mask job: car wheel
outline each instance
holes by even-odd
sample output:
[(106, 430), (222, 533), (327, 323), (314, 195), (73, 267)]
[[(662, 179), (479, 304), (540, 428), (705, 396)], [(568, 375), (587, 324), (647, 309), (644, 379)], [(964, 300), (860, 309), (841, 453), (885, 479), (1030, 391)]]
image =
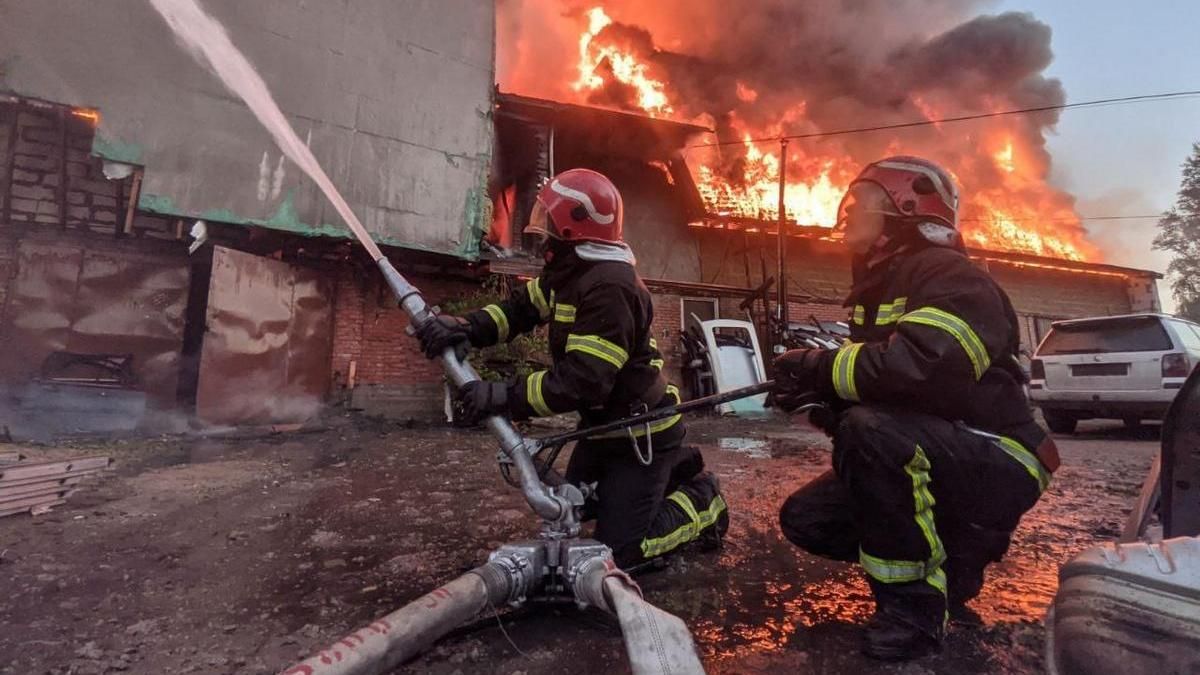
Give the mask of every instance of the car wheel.
[(1052, 432), (1062, 434), (1074, 434), (1079, 419), (1069, 412), (1050, 410), (1043, 410), (1043, 415), (1047, 425)]

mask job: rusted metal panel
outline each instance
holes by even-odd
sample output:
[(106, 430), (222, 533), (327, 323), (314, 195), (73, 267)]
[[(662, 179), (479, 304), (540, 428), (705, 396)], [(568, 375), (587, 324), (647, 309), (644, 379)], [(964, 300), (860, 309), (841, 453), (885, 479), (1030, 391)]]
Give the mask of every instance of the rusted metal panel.
[(0, 374), (6, 382), (23, 382), (33, 377), (39, 372), (42, 361), (53, 352), (66, 350), (73, 318), (77, 283), (83, 256), (82, 248), (39, 244), (23, 241), (18, 246), (17, 274), (10, 288), (10, 296), (0, 342), (5, 358), (0, 359)]
[(181, 256), (164, 257), (102, 251), (88, 251), (84, 256), (79, 278), (75, 318), (68, 343), (68, 351), (79, 353), (128, 353), (134, 355), (133, 367), (140, 389), (144, 390), (155, 407), (172, 407), (175, 400), (190, 274), (186, 258)]
[(332, 339), (332, 325), (333, 317), (329, 284), (324, 276), (312, 270), (296, 269), (293, 290), (293, 316), (288, 345), (288, 391), (294, 396), (320, 402), (328, 393), (331, 374)]
[(202, 350), (196, 411), (198, 416), (209, 422), (228, 424), (301, 421), (315, 413), (328, 387), (331, 341), (331, 312), (325, 285), (315, 272), (297, 269), (289, 264), (217, 246), (214, 253), (207, 312), (207, 329)]
[(19, 383), (35, 378), (48, 355), (62, 351), (86, 354), (131, 354), (138, 388), (146, 392), (153, 406), (163, 408), (173, 406), (189, 279), (185, 257), (158, 251), (138, 251), (131, 244), (99, 247), (76, 241), (45, 241), (25, 239), (18, 245), (18, 271), (11, 288), (10, 302), (0, 330), (0, 347), (7, 356), (0, 360), (0, 375), (6, 382)]

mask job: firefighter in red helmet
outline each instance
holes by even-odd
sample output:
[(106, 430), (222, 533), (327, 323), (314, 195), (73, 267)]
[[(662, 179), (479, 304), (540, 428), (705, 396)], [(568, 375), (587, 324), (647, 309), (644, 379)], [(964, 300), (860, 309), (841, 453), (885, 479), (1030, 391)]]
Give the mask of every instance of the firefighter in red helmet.
[(876, 612), (865, 633), (864, 652), (876, 658), (901, 661), (939, 648), (948, 615), (979, 594), (987, 564), (1001, 559), (1021, 516), (1036, 503), (1059, 463), (1054, 443), (1034, 421), (1023, 389), (1024, 375), (1017, 360), (1020, 334), (1011, 302), (987, 273), (969, 261), (957, 229), (958, 191), (950, 174), (929, 160), (900, 156), (869, 164), (851, 184), (840, 208), (838, 229), (853, 252), (853, 286), (845, 305), (851, 309), (851, 340), (839, 350), (792, 350), (777, 358), (775, 403), (787, 411), (816, 394), (831, 403), (837, 415), (814, 421), (833, 437), (832, 469), (789, 496), (780, 512), (781, 527), (788, 540), (814, 554), (861, 564), (876, 599)]
[[(518, 420), (577, 411), (585, 428), (679, 401), (679, 392), (661, 373), (664, 361), (652, 332), (653, 308), (650, 294), (635, 271), (635, 256), (623, 240), (623, 203), (618, 189), (605, 175), (586, 169), (571, 169), (556, 176), (539, 191), (526, 233), (539, 237), (545, 264), (541, 275), (516, 288), (507, 301), (485, 307), (463, 317), (441, 316), (417, 334), (426, 355), (433, 359), (448, 347), (470, 343), (478, 348), (499, 343), (547, 324), (553, 367), (504, 382), (473, 382), (463, 387), (457, 396), (468, 422), (502, 414)], [(686, 430), (679, 414), (659, 422), (580, 441), (572, 451), (565, 478), (570, 483), (596, 483), (596, 501), (585, 506), (585, 516), (596, 517), (595, 538), (611, 547), (618, 564), (628, 569), (696, 540), (707, 546), (718, 546), (728, 525), (728, 513), (715, 476), (705, 470), (698, 448), (682, 446)]]

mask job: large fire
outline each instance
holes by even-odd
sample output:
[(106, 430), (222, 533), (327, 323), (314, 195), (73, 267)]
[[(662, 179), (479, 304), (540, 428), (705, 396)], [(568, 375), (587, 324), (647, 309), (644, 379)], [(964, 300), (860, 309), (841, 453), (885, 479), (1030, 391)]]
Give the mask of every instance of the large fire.
[[(1096, 259), (1099, 250), (1086, 240), (1071, 198), (1045, 183), (1047, 168), (1001, 118), (982, 132), (986, 152), (962, 155), (960, 163), (948, 166), (960, 182), (964, 199), (961, 210), (962, 229), (969, 244), (981, 248), (1017, 251), (1076, 260)], [(755, 140), (775, 138), (797, 128), (808, 129), (804, 101), (798, 101), (774, 125), (753, 126), (731, 114), (725, 121), (726, 129), (732, 128), (740, 142), (689, 148), (685, 155), (708, 211), (718, 219), (758, 229), (752, 221), (774, 221), (778, 219), (780, 142)], [(602, 6), (585, 12), (578, 39), (577, 78), (570, 87), (584, 103), (593, 100), (596, 93), (615, 85), (633, 92), (626, 105), (650, 116), (694, 123), (679, 111), (699, 108), (674, 99), (668, 72), (660, 72), (657, 60), (604, 30), (615, 23)], [(833, 145), (789, 146), (784, 200), (787, 220), (798, 225), (834, 226), (841, 196), (863, 162)], [(925, 154), (924, 148), (898, 133), (887, 142), (888, 154)], [(764, 92), (738, 80), (731, 94), (744, 105), (753, 106)], [(935, 104), (915, 95), (911, 102), (928, 120), (942, 117)], [(931, 127), (936, 134), (963, 133), (952, 125), (938, 124)]]

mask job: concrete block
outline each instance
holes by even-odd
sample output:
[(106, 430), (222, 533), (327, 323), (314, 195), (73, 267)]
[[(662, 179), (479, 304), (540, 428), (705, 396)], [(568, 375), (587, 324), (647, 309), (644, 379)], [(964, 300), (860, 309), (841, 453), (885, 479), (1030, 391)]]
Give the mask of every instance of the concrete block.
[(12, 198), (10, 207), (13, 212), (36, 213), (38, 209), (38, 202), (34, 200)]
[(14, 198), (37, 200), (53, 200), (57, 197), (55, 189), (42, 186), (27, 185), (21, 184), (14, 184), (12, 187), (12, 194)]
[(43, 177), (51, 174), (47, 174), (28, 171), (14, 167), (13, 176), (13, 180), (18, 183), (37, 183), (42, 182)]
[(14, 159), (14, 166), (31, 171), (43, 172), (56, 171), (58, 167), (57, 159), (53, 157), (47, 157), (22, 154), (18, 152)]

